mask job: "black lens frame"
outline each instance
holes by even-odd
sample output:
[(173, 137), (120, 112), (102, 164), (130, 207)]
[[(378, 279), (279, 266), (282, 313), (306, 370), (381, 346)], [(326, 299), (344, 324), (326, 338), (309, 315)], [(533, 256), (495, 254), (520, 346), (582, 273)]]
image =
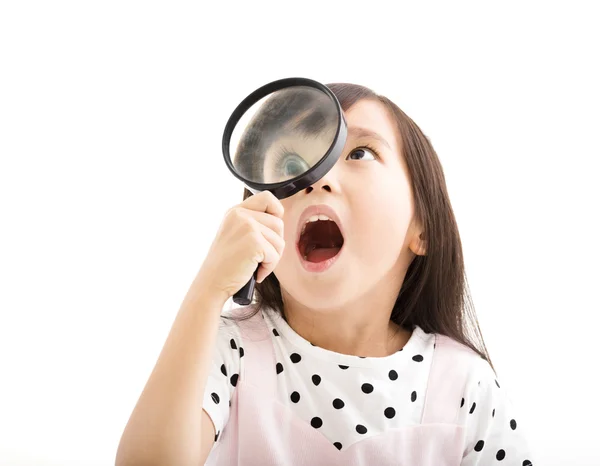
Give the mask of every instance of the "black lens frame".
[[(287, 198), (318, 181), (333, 167), (341, 154), (345, 145), (347, 134), (347, 126), (340, 103), (331, 90), (326, 86), (312, 79), (297, 77), (293, 77), (273, 81), (259, 88), (246, 97), (236, 108), (231, 115), (225, 127), (222, 142), (222, 150), (226, 165), (235, 177), (242, 181), (247, 188), (254, 194), (267, 190), (271, 192), (279, 199)], [(246, 111), (263, 98), (276, 91), (294, 86), (304, 86), (317, 89), (328, 95), (336, 105), (338, 120), (337, 130), (331, 145), (325, 155), (317, 163), (304, 173), (294, 178), (276, 183), (260, 183), (249, 180), (241, 176), (235, 169), (231, 160), (230, 147), (230, 141), (234, 128)]]

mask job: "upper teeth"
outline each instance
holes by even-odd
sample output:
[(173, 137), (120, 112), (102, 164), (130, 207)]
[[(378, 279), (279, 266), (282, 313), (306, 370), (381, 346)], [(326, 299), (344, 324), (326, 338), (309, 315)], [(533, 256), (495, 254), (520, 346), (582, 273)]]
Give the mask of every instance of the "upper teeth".
[(301, 235), (305, 232), (306, 226), (307, 224), (311, 222), (315, 222), (319, 220), (324, 220), (333, 221), (332, 219), (327, 216), (323, 214), (317, 214), (319, 215), (314, 215), (309, 218), (305, 223), (302, 229), (301, 234)]
[(327, 216), (323, 214), (318, 214), (320, 215), (314, 215), (309, 218), (305, 223), (314, 222), (318, 220), (332, 220)]

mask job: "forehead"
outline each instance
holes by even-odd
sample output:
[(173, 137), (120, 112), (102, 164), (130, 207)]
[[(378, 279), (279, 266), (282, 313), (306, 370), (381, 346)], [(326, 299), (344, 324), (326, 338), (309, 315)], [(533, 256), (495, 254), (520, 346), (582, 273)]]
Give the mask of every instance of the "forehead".
[(365, 99), (357, 102), (344, 113), (348, 127), (358, 127), (367, 129), (377, 133), (387, 140), (392, 148), (399, 150), (400, 146), (395, 123), (386, 107), (382, 103), (372, 100)]

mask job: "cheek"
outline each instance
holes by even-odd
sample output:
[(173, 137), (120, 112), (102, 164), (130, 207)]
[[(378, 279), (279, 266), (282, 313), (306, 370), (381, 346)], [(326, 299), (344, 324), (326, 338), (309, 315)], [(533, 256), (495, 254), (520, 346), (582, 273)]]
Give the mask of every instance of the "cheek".
[(357, 197), (352, 204), (352, 239), (356, 240), (359, 254), (363, 253), (374, 256), (376, 252), (380, 255), (395, 257), (400, 252), (405, 240), (405, 236), (413, 214), (410, 192), (405, 184), (380, 179), (379, 183), (372, 184), (377, 188), (368, 191), (368, 195)]

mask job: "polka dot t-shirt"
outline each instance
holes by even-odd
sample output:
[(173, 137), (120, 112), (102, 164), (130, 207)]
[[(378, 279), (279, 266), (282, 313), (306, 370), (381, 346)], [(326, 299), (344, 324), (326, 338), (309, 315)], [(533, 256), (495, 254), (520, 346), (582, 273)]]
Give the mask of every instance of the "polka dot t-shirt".
[[(386, 430), (421, 423), (426, 391), (435, 342), (435, 334), (428, 334), (416, 325), (408, 342), (400, 351), (385, 357), (363, 357), (336, 353), (313, 345), (296, 333), (280, 315), (271, 311), (260, 311), (268, 327), (275, 354), (278, 399), (293, 411), (296, 416), (317, 429), (340, 450), (346, 449), (362, 439), (379, 434)], [(457, 402), (460, 406), (458, 423), (466, 425), (466, 440), (462, 466), (499, 464), (522, 465), (532, 464), (532, 458), (510, 402), (500, 385), (489, 363), (481, 358), (474, 358), (474, 364), (464, 394)], [(203, 407), (214, 423), (217, 441), (228, 420), (232, 397), (244, 364), (244, 349), (240, 331), (236, 321), (222, 318), (210, 372), (204, 394)]]

